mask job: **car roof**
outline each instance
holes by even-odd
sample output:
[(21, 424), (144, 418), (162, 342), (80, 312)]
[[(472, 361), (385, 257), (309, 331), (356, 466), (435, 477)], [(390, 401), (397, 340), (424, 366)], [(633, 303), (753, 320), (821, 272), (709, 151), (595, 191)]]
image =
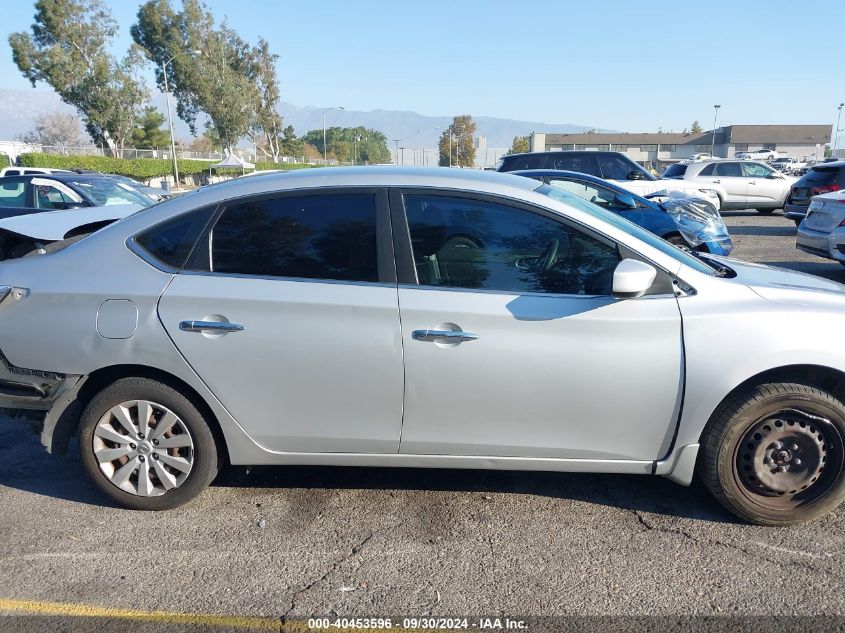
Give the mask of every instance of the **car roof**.
[(548, 150), (544, 151), (540, 151), (517, 153), (509, 154), (502, 156), (502, 159), (508, 159), (512, 157), (537, 156), (565, 154), (596, 154), (600, 153), (605, 154), (621, 154), (623, 153), (611, 150)]
[(542, 169), (530, 169), (528, 170), (518, 170), (507, 173), (530, 178), (535, 177), (555, 177), (588, 182), (605, 187), (619, 193), (629, 194), (637, 200), (651, 204), (656, 204), (651, 201), (629, 191), (621, 186), (592, 175), (568, 170)]
[(84, 182), (89, 181), (108, 180), (109, 178), (106, 174), (94, 173), (89, 173), (81, 174), (73, 172), (65, 172), (63, 173), (52, 173), (24, 174), (9, 176), (2, 176), (3, 179), (10, 178), (20, 179), (43, 178), (52, 179), (61, 182), (69, 181)]

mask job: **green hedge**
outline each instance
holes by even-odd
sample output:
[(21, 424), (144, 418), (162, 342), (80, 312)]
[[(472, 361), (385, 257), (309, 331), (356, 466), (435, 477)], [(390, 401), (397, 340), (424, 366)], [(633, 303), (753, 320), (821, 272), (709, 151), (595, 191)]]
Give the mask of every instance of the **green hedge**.
[[(24, 153), (19, 155), (19, 164), (23, 167), (37, 167), (61, 169), (86, 169), (122, 175), (144, 181), (172, 174), (172, 161), (168, 159), (156, 159), (148, 158), (126, 159), (98, 156), (66, 156), (38, 153)], [(197, 175), (208, 171), (212, 162), (196, 160), (181, 159), (177, 161), (180, 175)], [(257, 162), (255, 170), (279, 169), (288, 170), (312, 167), (312, 164)], [(242, 172), (237, 169), (215, 170), (215, 175), (238, 174)]]

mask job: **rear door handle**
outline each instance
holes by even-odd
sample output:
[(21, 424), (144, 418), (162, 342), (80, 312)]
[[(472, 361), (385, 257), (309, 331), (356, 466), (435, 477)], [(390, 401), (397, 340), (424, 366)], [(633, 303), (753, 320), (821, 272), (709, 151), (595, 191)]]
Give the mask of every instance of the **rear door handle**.
[(749, 181), (748, 185), (756, 185), (756, 181)]
[(711, 181), (715, 184), (717, 184), (721, 182), (720, 179), (715, 179)]
[(411, 333), (414, 340), (426, 342), (435, 342), (456, 343), (466, 341), (478, 340), (479, 335), (473, 333), (461, 331), (425, 330), (415, 330)]
[(199, 321), (193, 320), (184, 320), (179, 323), (179, 329), (188, 332), (202, 332), (206, 331), (223, 332), (239, 332), (245, 329), (243, 325), (226, 322)]

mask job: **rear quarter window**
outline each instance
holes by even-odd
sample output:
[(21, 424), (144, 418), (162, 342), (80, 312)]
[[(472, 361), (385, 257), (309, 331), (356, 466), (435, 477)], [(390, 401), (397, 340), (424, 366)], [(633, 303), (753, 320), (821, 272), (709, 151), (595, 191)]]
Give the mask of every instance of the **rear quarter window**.
[(687, 169), (686, 165), (674, 164), (676, 165), (671, 165), (663, 172), (662, 177), (665, 178), (681, 178), (685, 173)]
[(135, 243), (149, 255), (168, 266), (179, 270), (184, 266), (187, 259), (211, 218), (216, 207), (210, 207), (186, 213), (156, 225), (137, 235), (134, 239)]

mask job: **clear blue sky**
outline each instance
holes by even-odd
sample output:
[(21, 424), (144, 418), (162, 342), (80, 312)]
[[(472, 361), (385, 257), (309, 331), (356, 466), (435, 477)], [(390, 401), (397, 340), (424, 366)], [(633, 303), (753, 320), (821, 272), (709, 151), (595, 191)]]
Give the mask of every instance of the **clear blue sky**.
[[(680, 131), (696, 118), (706, 129), (712, 125), (713, 103), (721, 103), (721, 123), (833, 123), (838, 103), (845, 100), (845, 0), (748, 0), (594, 1), (435, 0), (413, 1), (369, 0), (209, 0), (210, 9), (251, 42), (263, 35), (279, 57), (282, 99), (298, 105), (342, 105), (349, 109), (413, 110), (428, 115), (474, 114), (557, 123), (575, 123), (626, 131)], [(4, 2), (0, 85), (14, 89), (28, 86), (13, 63), (5, 40), (10, 32), (29, 29), (34, 11), (32, 1)], [(116, 0), (109, 3), (122, 30), (113, 48), (122, 54), (130, 42), (128, 31), (140, 3), (133, 0)]]

